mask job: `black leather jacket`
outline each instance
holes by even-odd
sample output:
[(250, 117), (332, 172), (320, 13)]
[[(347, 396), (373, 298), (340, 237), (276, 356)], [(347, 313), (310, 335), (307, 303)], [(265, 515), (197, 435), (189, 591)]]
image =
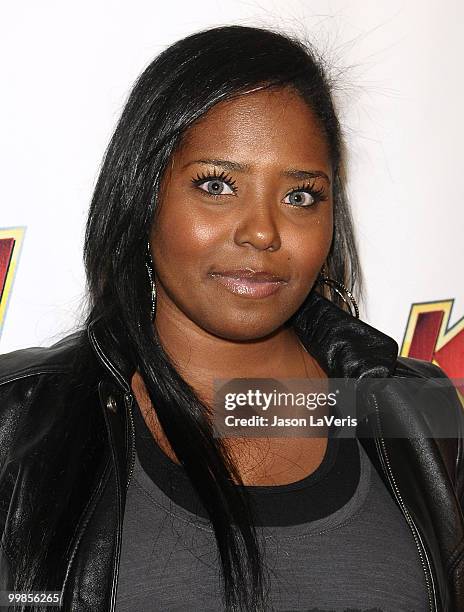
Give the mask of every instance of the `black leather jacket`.
[[(135, 447), (130, 380), (134, 371), (104, 319), (95, 319), (87, 330), (76, 332), (50, 347), (21, 349), (0, 357), (0, 590), (61, 590), (63, 610), (75, 612), (111, 612), (115, 609), (125, 497), (133, 466)], [(391, 392), (374, 399), (377, 426), (386, 407), (410, 438), (388, 438), (378, 429), (374, 435), (359, 438), (411, 529), (426, 579), (431, 611), (464, 611), (464, 470), (462, 408), (455, 390), (436, 393), (436, 410), (447, 410), (456, 422), (456, 438), (418, 439), (424, 427), (418, 414), (408, 414), (408, 400)], [(397, 357), (398, 346), (392, 338), (352, 317), (318, 294), (313, 294), (310, 322), (297, 333), (331, 378), (412, 377), (417, 379), (444, 378), (442, 369), (424, 361)], [(367, 419), (366, 427), (375, 427), (373, 419)], [(21, 610), (51, 610), (37, 606)]]

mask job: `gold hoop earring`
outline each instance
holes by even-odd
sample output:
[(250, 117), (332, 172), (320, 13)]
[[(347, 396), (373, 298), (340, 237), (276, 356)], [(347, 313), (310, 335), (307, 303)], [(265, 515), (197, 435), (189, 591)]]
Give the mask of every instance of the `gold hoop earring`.
[[(319, 275), (318, 282), (323, 283), (329, 286), (332, 290), (336, 292), (349, 308), (350, 314), (356, 318), (359, 318), (359, 309), (356, 301), (354, 297), (351, 292), (347, 289), (345, 285), (339, 281), (328, 277), (326, 269), (325, 264), (324, 264)], [(342, 292), (346, 293), (348, 300), (345, 298)]]
[(147, 256), (146, 267), (148, 274), (150, 286), (151, 298), (151, 320), (153, 321), (155, 315), (156, 307), (156, 299), (157, 295), (156, 290), (156, 286), (153, 277), (153, 264), (150, 249), (150, 245), (148, 241), (147, 246)]

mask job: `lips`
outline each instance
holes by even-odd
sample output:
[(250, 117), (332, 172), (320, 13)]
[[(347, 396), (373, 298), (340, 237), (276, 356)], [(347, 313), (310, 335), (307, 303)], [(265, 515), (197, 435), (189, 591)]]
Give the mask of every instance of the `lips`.
[(287, 280), (277, 274), (265, 270), (258, 271), (248, 268), (246, 269), (239, 269), (214, 272), (210, 272), (210, 276), (231, 293), (246, 298), (264, 298), (272, 295), (278, 292), (287, 284)]
[(213, 276), (221, 276), (239, 280), (244, 279), (248, 279), (257, 282), (286, 282), (287, 278), (266, 270), (257, 271), (250, 268), (246, 268), (240, 269), (218, 271), (214, 271), (210, 273)]

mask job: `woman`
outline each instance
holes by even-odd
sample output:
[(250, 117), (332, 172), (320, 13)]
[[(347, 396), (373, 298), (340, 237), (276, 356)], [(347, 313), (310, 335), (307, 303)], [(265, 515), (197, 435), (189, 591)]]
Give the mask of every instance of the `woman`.
[[(411, 395), (391, 387), (363, 397), (376, 410), (364, 418), (355, 437), (338, 438), (330, 425), (316, 437), (222, 438), (215, 436), (211, 416), (215, 379), (302, 379), (411, 380), (424, 384), (447, 376), (433, 364), (399, 357), (395, 340), (359, 320), (353, 293), (360, 293), (360, 270), (351, 219), (344, 193), (341, 133), (322, 60), (307, 46), (284, 35), (258, 28), (231, 26), (202, 31), (173, 44), (148, 66), (136, 83), (106, 153), (89, 214), (84, 247), (90, 307), (84, 328), (49, 348), (31, 348), (3, 355), (0, 361), (2, 558), (0, 588), (12, 591), (60, 591), (62, 610), (306, 610), (311, 609), (464, 610), (463, 460), (460, 403), (452, 386), (431, 385), (434, 409), (448, 415), (457, 437), (437, 440), (422, 436), (425, 422), (411, 409)], [(383, 435), (389, 413), (399, 431), (394, 438)]]

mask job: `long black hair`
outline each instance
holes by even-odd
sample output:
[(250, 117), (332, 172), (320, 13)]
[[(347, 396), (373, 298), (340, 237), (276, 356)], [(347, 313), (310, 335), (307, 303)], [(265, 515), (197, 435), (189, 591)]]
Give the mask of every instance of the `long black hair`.
[[(243, 484), (230, 458), (218, 439), (214, 437), (205, 406), (188, 383), (182, 378), (163, 349), (150, 315), (151, 299), (146, 267), (147, 244), (158, 206), (160, 184), (165, 170), (186, 129), (217, 103), (259, 87), (291, 87), (299, 93), (315, 114), (327, 138), (334, 172), (334, 237), (327, 263), (328, 275), (360, 293), (360, 270), (350, 212), (346, 202), (343, 175), (343, 139), (333, 100), (332, 86), (323, 60), (309, 44), (269, 29), (233, 25), (203, 30), (174, 43), (153, 60), (138, 78), (129, 96), (106, 152), (91, 204), (85, 235), (84, 259), (88, 283), (89, 305), (87, 324), (96, 317), (104, 317), (113, 335), (125, 348), (128, 357), (141, 374), (159, 420), (171, 446), (186, 472), (208, 513), (214, 529), (220, 561), (226, 610), (266, 610), (267, 585), (250, 505), (244, 487), (233, 482)], [(345, 307), (338, 294), (329, 296), (341, 307)], [(304, 302), (296, 315), (304, 316)]]

